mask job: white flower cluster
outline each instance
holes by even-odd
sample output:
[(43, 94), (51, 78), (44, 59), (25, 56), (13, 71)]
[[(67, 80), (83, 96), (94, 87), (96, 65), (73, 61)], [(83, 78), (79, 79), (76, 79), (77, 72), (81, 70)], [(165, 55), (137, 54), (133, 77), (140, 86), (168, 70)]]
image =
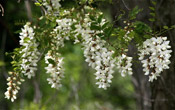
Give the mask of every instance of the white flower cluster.
[[(84, 20), (86, 22), (83, 24), (79, 23), (76, 25), (75, 26), (76, 28), (74, 32), (75, 32), (75, 36), (74, 37), (75, 39), (74, 44), (81, 42), (80, 41), (78, 38), (79, 35), (83, 36), (84, 33), (82, 32), (86, 32), (83, 30), (90, 31), (87, 33), (94, 33), (94, 35), (101, 34), (100, 38), (101, 37), (104, 37), (104, 33), (103, 30), (99, 30), (93, 31), (89, 29), (90, 30), (86, 30), (86, 28), (90, 28), (91, 24), (90, 17), (89, 19), (89, 14), (84, 15), (86, 16)], [(102, 27), (107, 21), (105, 20), (107, 19), (102, 18), (101, 22), (96, 24), (96, 26)], [(91, 8), (86, 6), (85, 8), (88, 9), (93, 9)], [(75, 19), (74, 24), (76, 21)], [(79, 14), (76, 15), (79, 16)], [(101, 12), (100, 14), (102, 14)], [(84, 30), (83, 28), (84, 26)], [(82, 21), (82, 18), (81, 19)]]
[(22, 63), (21, 65), (22, 73), (28, 77), (29, 79), (33, 76), (36, 75), (34, 74), (37, 69), (37, 64), (39, 57), (40, 54), (37, 48), (38, 47), (38, 43), (37, 45), (36, 40), (34, 36), (35, 35), (34, 31), (32, 27), (30, 27), (30, 23), (27, 23), (22, 30), (22, 31), (19, 36), (21, 40), (20, 41), (20, 45), (24, 46), (23, 47), (21, 52), (19, 53), (22, 53)]
[(45, 68), (48, 74), (50, 74), (50, 78), (47, 79), (49, 83), (49, 84), (53, 85), (50, 87), (58, 89), (62, 86), (60, 81), (61, 79), (64, 75), (63, 76), (64, 71), (62, 66), (63, 64), (63, 58), (61, 58), (59, 53), (57, 53), (59, 50), (59, 48), (64, 46), (64, 39), (70, 40), (69, 39), (71, 28), (71, 26), (73, 21), (71, 19), (63, 18), (64, 19), (56, 20), (56, 21), (58, 25), (57, 27), (56, 25), (56, 27), (51, 34), (52, 39), (51, 42), (51, 51), (48, 51), (48, 52), (45, 57), (45, 62), (48, 66)]
[(70, 40), (69, 39), (71, 28), (71, 26), (73, 22), (71, 19), (64, 18), (62, 19), (58, 19), (56, 20), (58, 27), (57, 25), (53, 31), (52, 31), (50, 36), (51, 38), (51, 50), (55, 50), (58, 51), (60, 47), (64, 47), (64, 42), (65, 38), (66, 40)]
[(43, 0), (43, 6), (45, 6), (47, 10), (47, 13), (50, 14), (52, 13), (56, 16), (60, 15), (59, 14), (59, 10), (61, 6), (60, 1), (62, 0)]
[(77, 30), (76, 28), (77, 33), (81, 34), (81, 35), (83, 39), (83, 44), (82, 42), (84, 49), (84, 55), (86, 59), (85, 61), (89, 63), (89, 67), (90, 66), (96, 70), (95, 76), (96, 74), (97, 83), (95, 84), (97, 84), (99, 88), (108, 89), (106, 88), (110, 86), (109, 82), (110, 84), (111, 82), (112, 77), (113, 79), (113, 75), (112, 75), (114, 71), (113, 70), (115, 59), (112, 58), (113, 51), (109, 51), (106, 47), (105, 49), (105, 41), (101, 39), (100, 38), (97, 34), (97, 33), (100, 33), (95, 31), (90, 29), (91, 22), (87, 14), (85, 20), (84, 18), (84, 22), (83, 26), (79, 25), (76, 26)]
[(16, 98), (16, 96), (18, 92), (19, 89), (20, 91), (20, 87), (18, 87), (22, 84), (20, 83), (24, 81), (24, 79), (22, 79), (18, 76), (19, 75), (14, 72), (9, 72), (10, 76), (7, 78), (8, 84), (7, 82), (8, 87), (6, 92), (5, 93), (5, 98), (10, 99), (11, 99), (11, 100), (13, 103)]
[(81, 24), (79, 24), (75, 25), (76, 28), (74, 32), (75, 32), (74, 39), (75, 37), (74, 44), (76, 44), (80, 42), (80, 40), (78, 38), (78, 36), (82, 34), (82, 32), (84, 32), (84, 30), (82, 30), (82, 28)]
[(132, 62), (131, 64), (132, 60), (132, 57), (129, 57), (124, 54), (122, 54), (122, 55), (118, 57), (118, 61), (116, 65), (118, 66), (116, 67), (120, 70), (118, 71), (122, 73), (121, 74), (124, 78), (128, 72), (129, 75), (132, 75), (133, 74), (131, 66), (132, 66)]
[[(72, 29), (71, 26), (73, 24), (74, 20), (66, 18), (62, 18), (64, 19), (57, 19), (56, 21), (58, 25), (54, 30), (54, 33), (56, 33), (56, 37), (57, 37), (60, 42), (61, 40), (61, 45), (64, 46), (64, 39), (69, 40), (70, 34)], [(59, 43), (58, 46), (60, 46)]]
[(84, 45), (84, 55), (86, 58), (86, 60), (85, 61), (89, 63), (89, 67), (90, 66), (96, 70), (96, 73), (95, 73), (97, 81), (99, 82), (95, 83), (100, 87), (98, 88), (103, 88), (105, 89), (110, 86), (109, 83), (111, 83), (111, 79), (114, 77), (112, 75), (114, 71), (113, 70), (115, 60), (112, 57), (113, 51), (106, 50), (108, 49), (104, 47), (104, 42), (105, 41), (101, 40), (97, 35), (95, 39), (91, 39), (93, 38), (89, 36), (89, 38), (84, 36), (85, 37), (83, 45)]
[(172, 50), (168, 50), (172, 47), (169, 45), (169, 41), (167, 41), (167, 37), (152, 37), (151, 39), (147, 39), (143, 44), (143, 48), (142, 46), (139, 50), (140, 52), (139, 56), (139, 60), (141, 60), (144, 69), (143, 70), (145, 73), (145, 75), (149, 75), (149, 81), (151, 81), (151, 82), (155, 79), (157, 79), (157, 76), (160, 76), (160, 73), (165, 69), (169, 69), (170, 60), (168, 59), (170, 59)]
[(128, 42), (132, 40), (133, 39), (129, 36), (130, 32), (129, 30), (127, 31), (126, 32), (126, 33), (123, 38), (124, 38), (125, 41)]
[(124, 24), (126, 24), (126, 26), (124, 28), (125, 32), (126, 32), (123, 38), (124, 38), (125, 41), (128, 42), (132, 40), (133, 38), (130, 36), (128, 35), (133, 31), (130, 27), (131, 24), (129, 22), (125, 21), (124, 20)]
[(63, 58), (59, 57), (59, 54), (54, 55), (53, 53), (53, 56), (50, 50), (46, 55), (45, 58), (45, 63), (49, 66), (45, 67), (46, 71), (46, 73), (50, 74), (50, 78), (47, 78), (47, 80), (53, 89), (54, 88), (59, 89), (62, 85), (60, 81), (63, 76), (64, 78), (63, 72), (64, 74), (63, 63)]

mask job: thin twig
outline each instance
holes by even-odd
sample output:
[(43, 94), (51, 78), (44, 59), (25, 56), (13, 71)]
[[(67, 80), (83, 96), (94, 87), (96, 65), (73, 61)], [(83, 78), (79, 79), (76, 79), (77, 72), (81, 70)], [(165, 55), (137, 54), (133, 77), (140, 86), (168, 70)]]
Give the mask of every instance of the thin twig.
[(123, 3), (127, 10), (131, 10), (130, 9), (126, 4), (124, 0), (122, 0)]
[(29, 1), (30, 0), (25, 0), (25, 5), (27, 13), (28, 18), (31, 22), (32, 20), (32, 16), (31, 7)]
[[(40, 7), (41, 11), (41, 13), (43, 16), (46, 15), (47, 11), (46, 12), (45, 6), (44, 8), (42, 4)], [(43, 4), (37, 0), (32, 0), (33, 2)]]
[(4, 16), (4, 9), (2, 5), (0, 3), (0, 12), (2, 12), (2, 16)]
[[(5, 62), (4, 54), (5, 52), (6, 40), (7, 36), (7, 32), (8, 31), (4, 30), (2, 35), (2, 39), (0, 40), (2, 40), (1, 45), (0, 51), (1, 49), (0, 60), (3, 62)], [(3, 75), (6, 79), (8, 77), (5, 65), (3, 65), (0, 69), (3, 74)]]

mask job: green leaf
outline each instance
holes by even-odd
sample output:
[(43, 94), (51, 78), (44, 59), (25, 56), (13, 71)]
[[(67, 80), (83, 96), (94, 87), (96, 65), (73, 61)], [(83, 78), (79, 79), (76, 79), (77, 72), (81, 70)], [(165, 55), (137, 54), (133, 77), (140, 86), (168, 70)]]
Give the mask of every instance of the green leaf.
[(175, 25), (172, 25), (171, 28), (175, 28)]
[(154, 11), (156, 9), (153, 7), (149, 7), (149, 9)]
[(147, 39), (151, 38), (151, 36), (146, 34), (143, 36), (143, 37)]
[(150, 13), (151, 16), (155, 17), (155, 13)]
[(35, 5), (38, 6), (43, 6), (38, 2), (36, 2)]
[(112, 38), (113, 37), (117, 35), (114, 33), (111, 34)]
[(16, 67), (12, 70), (17, 71), (18, 69), (18, 67)]
[(156, 2), (152, 0), (153, 1), (151, 1), (154, 6), (157, 4)]
[(103, 16), (103, 14), (101, 14), (98, 18), (98, 23), (101, 23)]
[(91, 25), (90, 29), (93, 30), (100, 30), (102, 28), (96, 25), (98, 24), (94, 23), (91, 23)]
[(154, 22), (156, 20), (154, 18), (150, 18), (149, 21)]
[(21, 32), (21, 31), (22, 30), (18, 30), (13, 33), (18, 34)]
[(10, 54), (9, 52), (5, 52), (5, 54), (6, 56)]
[(107, 23), (103, 24), (102, 29), (105, 29), (109, 23), (110, 22), (105, 22)]
[(132, 20), (136, 18), (137, 14), (143, 10), (144, 9), (139, 9), (137, 5), (129, 14), (129, 19)]
[(76, 29), (75, 25), (77, 24), (72, 24), (74, 25), (71, 25), (72, 30), (75, 30)]
[(54, 65), (55, 65), (55, 61), (51, 59), (48, 59), (48, 62)]
[(106, 38), (107, 36), (108, 38), (111, 34), (113, 29), (113, 26), (111, 26), (109, 27), (104, 30)]
[(30, 39), (31, 38), (25, 37), (24, 40), (25, 43), (27, 43)]
[(124, 10), (120, 10), (122, 13), (118, 15), (116, 19), (117, 21), (121, 19), (125, 14), (125, 11)]
[(150, 33), (151, 32), (151, 28), (149, 26), (142, 22), (138, 21), (134, 23), (135, 30), (134, 28), (134, 30), (137, 34), (142, 36), (145, 35), (145, 31), (146, 33)]
[(163, 26), (164, 29), (169, 29), (169, 27), (167, 26)]
[(56, 23), (55, 22), (51, 22), (50, 25), (51, 27), (55, 27), (56, 25)]
[(95, 21), (95, 17), (91, 15), (89, 16), (92, 21)]
[(15, 61), (12, 61), (11, 63), (12, 65), (18, 62)]
[(6, 64), (2, 61), (0, 61), (0, 66), (4, 66)]

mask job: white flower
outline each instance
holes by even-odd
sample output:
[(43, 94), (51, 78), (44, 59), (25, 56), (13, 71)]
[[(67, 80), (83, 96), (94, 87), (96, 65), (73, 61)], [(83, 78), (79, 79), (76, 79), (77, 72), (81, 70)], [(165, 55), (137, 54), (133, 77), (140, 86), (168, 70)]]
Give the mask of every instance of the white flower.
[(34, 31), (32, 27), (30, 27), (30, 23), (27, 23), (22, 30), (22, 32), (20, 34), (20, 41), (19, 41), (21, 46), (23, 46), (22, 51), (19, 53), (22, 53), (22, 64), (19, 65), (21, 65), (22, 73), (28, 77), (29, 79), (33, 76), (36, 75), (34, 74), (37, 69), (37, 64), (39, 57), (40, 53), (37, 48), (38, 47), (38, 43), (37, 45), (35, 37), (34, 35), (35, 35)]
[(168, 50), (172, 47), (169, 45), (169, 41), (167, 41), (167, 37), (156, 37), (158, 38), (152, 37), (154, 38), (148, 39), (143, 43), (143, 47), (139, 47), (139, 51), (140, 51), (139, 55), (139, 59), (143, 65), (143, 70), (145, 73), (145, 75), (149, 75), (149, 81), (151, 81), (156, 80), (159, 75), (160, 77), (160, 73), (165, 69), (167, 69), (169, 68), (170, 60), (172, 50)]
[(132, 67), (132, 62), (131, 64), (132, 60), (132, 57), (129, 57), (124, 54), (120, 55), (122, 56), (118, 56), (117, 60), (118, 58), (118, 60), (116, 64), (119, 71), (120, 73), (121, 71), (121, 74), (124, 78), (128, 72), (129, 75), (132, 75), (133, 74), (132, 69), (131, 65)]
[(24, 81), (24, 80), (20, 78), (18, 74), (14, 72), (9, 72), (10, 76), (7, 78), (8, 84), (7, 82), (8, 87), (6, 92), (3, 94), (5, 94), (5, 98), (10, 99), (13, 103), (16, 98), (16, 94), (17, 96), (18, 90), (21, 88), (19, 86), (22, 84), (20, 83)]
[(51, 48), (45, 56), (45, 63), (48, 65), (45, 68), (47, 72), (50, 76), (50, 78), (47, 78), (47, 80), (53, 89), (54, 88), (59, 89), (62, 85), (60, 81), (64, 75), (63, 63), (63, 59), (58, 52), (60, 48), (64, 46), (64, 39), (69, 40), (70, 35), (71, 31), (71, 26), (74, 21), (71, 19), (64, 18), (62, 19), (57, 19), (56, 21), (58, 26), (54, 27), (56, 28), (51, 33)]
[(59, 54), (53, 54), (53, 56), (50, 50), (46, 55), (45, 57), (45, 61), (48, 66), (46, 68), (45, 66), (46, 72), (47, 73), (50, 75), (50, 78), (47, 78), (47, 80), (53, 89), (54, 88), (59, 89), (62, 85), (60, 81), (61, 79), (64, 75), (63, 76), (64, 71), (63, 66), (63, 58), (59, 57)]
[[(95, 84), (97, 84), (99, 88), (107, 89), (108, 86), (109, 88), (111, 81), (112, 83), (111, 79), (114, 77), (112, 75), (114, 71), (113, 70), (115, 59), (112, 58), (113, 51), (109, 51), (105, 46), (105, 41), (101, 39), (100, 38), (97, 34), (98, 34), (102, 31), (95, 31), (90, 29), (91, 22), (88, 14), (85, 15), (84, 23), (80, 25), (80, 23), (74, 26), (76, 27), (75, 33), (76, 31), (76, 36), (81, 35), (83, 39), (83, 43), (82, 43), (84, 51), (84, 55), (86, 59), (85, 61), (89, 63), (89, 67), (90, 66), (96, 70), (95, 76), (96, 74), (97, 83)], [(105, 20), (102, 20), (102, 23), (98, 25), (103, 25)], [(76, 40), (76, 37), (75, 38)]]
[(58, 27), (57, 25), (51, 34), (53, 34), (52, 39), (53, 43), (52, 45), (54, 46), (51, 46), (57, 50), (59, 50), (59, 48), (64, 46), (64, 39), (69, 40), (70, 35), (71, 31), (71, 25), (72, 25), (74, 21), (71, 19), (64, 18), (62, 19), (58, 19), (56, 20)]
[(123, 38), (124, 38), (125, 41), (128, 42), (132, 40), (133, 39), (129, 36), (130, 32), (129, 30), (127, 31), (126, 32)]
[(43, 6), (45, 6), (47, 10), (47, 14), (50, 14), (48, 15), (52, 14), (56, 16), (60, 15), (59, 14), (59, 12), (61, 5), (59, 2), (62, 0), (43, 0), (43, 4), (42, 2)]

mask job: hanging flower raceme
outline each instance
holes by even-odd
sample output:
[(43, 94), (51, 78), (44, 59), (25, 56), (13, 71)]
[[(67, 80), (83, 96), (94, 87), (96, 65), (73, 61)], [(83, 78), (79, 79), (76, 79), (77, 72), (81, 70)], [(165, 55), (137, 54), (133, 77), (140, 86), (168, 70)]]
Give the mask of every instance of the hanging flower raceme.
[(113, 51), (106, 50), (108, 49), (106, 47), (105, 49), (103, 42), (104, 44), (103, 40), (102, 40), (97, 36), (96, 35), (96, 39), (87, 38), (87, 35), (84, 42), (83, 41), (84, 49), (84, 55), (86, 58), (86, 60), (85, 61), (89, 63), (89, 67), (90, 66), (96, 70), (95, 76), (96, 75), (97, 82), (96, 84), (100, 87), (98, 88), (103, 88), (105, 89), (110, 86), (109, 83), (111, 83), (111, 79), (113, 78), (112, 73), (114, 72), (113, 69), (115, 60), (112, 59), (112, 57)]
[(67, 40), (69, 40), (69, 38), (71, 30), (71, 26), (73, 22), (73, 21), (74, 20), (65, 18), (63, 19), (57, 19), (56, 21), (58, 26), (55, 27), (51, 33), (50, 38), (51, 36), (51, 44), (50, 42), (51, 46), (51, 50), (53, 50), (58, 51), (60, 47), (64, 47), (64, 42), (65, 38)]
[(131, 64), (132, 60), (132, 57), (129, 57), (124, 54), (120, 55), (122, 56), (117, 57), (118, 61), (117, 64), (116, 64), (119, 71), (124, 78), (128, 72), (129, 75), (132, 75), (133, 74), (131, 66), (132, 66), (132, 62)]
[(133, 39), (129, 36), (130, 32), (129, 30), (127, 31), (126, 32), (123, 38), (124, 38), (125, 41), (128, 42), (132, 40)]
[(70, 19), (65, 18), (63, 19), (56, 20), (58, 26), (56, 26), (56, 28), (52, 31), (50, 36), (51, 38), (51, 50), (49, 51), (48, 52), (45, 56), (45, 63), (47, 64), (47, 68), (46, 66), (45, 68), (47, 72), (50, 76), (51, 77), (47, 79), (52, 88), (54, 88), (59, 89), (62, 85), (60, 80), (62, 79), (64, 75), (62, 74), (64, 74), (63, 63), (63, 59), (58, 52), (60, 48), (64, 46), (64, 39), (69, 40), (69, 38), (71, 30), (71, 26), (73, 21)]
[(5, 98), (9, 99), (13, 102), (16, 98), (16, 96), (18, 92), (19, 89), (20, 91), (20, 87), (18, 87), (22, 84), (20, 83), (24, 81), (25, 80), (20, 78), (18, 73), (13, 72), (9, 72), (9, 76), (10, 75), (7, 79), (8, 83), (7, 82), (8, 87), (6, 92), (5, 93)]
[(34, 31), (32, 27), (30, 27), (30, 23), (27, 23), (22, 30), (22, 31), (19, 36), (21, 40), (20, 39), (20, 44), (22, 47), (22, 51), (19, 52), (22, 54), (22, 62), (21, 67), (22, 73), (28, 77), (29, 79), (33, 76), (36, 75), (34, 74), (37, 69), (37, 61), (38, 63), (40, 53), (37, 48), (38, 47), (38, 43), (37, 45), (35, 37), (34, 35), (35, 35)]
[(62, 38), (63, 40), (61, 42), (62, 45), (64, 41), (64, 39), (69, 40), (70, 34), (72, 29), (71, 26), (75, 21), (71, 19), (65, 18), (61, 19), (57, 19), (56, 21), (58, 26), (55, 28), (53, 33), (55, 33), (57, 38), (58, 38), (58, 40)]
[(123, 39), (126, 41), (124, 42), (129, 42), (134, 38), (128, 35), (134, 30), (129, 26), (132, 25), (128, 22), (124, 21), (125, 24), (127, 24), (124, 28), (125, 32), (125, 36), (124, 34)]
[(165, 69), (169, 69), (170, 59), (172, 50), (170, 50), (171, 46), (169, 45), (169, 41), (167, 41), (167, 37), (154, 37), (150, 39), (148, 39), (143, 43), (143, 47), (140, 47), (139, 49), (140, 53), (139, 55), (139, 59), (143, 65), (143, 70), (145, 73), (145, 75), (149, 75), (149, 81), (151, 81), (151, 82), (155, 79), (157, 79), (157, 76), (160, 76), (160, 73)]
[(55, 54), (51, 54), (53, 53), (50, 51), (46, 54), (45, 59), (45, 63), (49, 66), (45, 67), (46, 71), (46, 74), (47, 72), (50, 76), (50, 78), (47, 78), (47, 80), (53, 89), (54, 88), (59, 89), (62, 85), (60, 81), (64, 76), (63, 73), (64, 75), (63, 62), (63, 58), (60, 57), (59, 53)]
[[(85, 19), (84, 20), (84, 24), (80, 25), (81, 24), (76, 25), (76, 29), (75, 31), (81, 35), (83, 39), (83, 43), (82, 43), (84, 51), (84, 55), (86, 59), (85, 61), (89, 63), (89, 67), (90, 66), (96, 70), (95, 76), (96, 74), (97, 83), (96, 83), (100, 89), (101, 88), (106, 89), (110, 86), (111, 80), (113, 77), (113, 75), (112, 75), (114, 71), (113, 70), (115, 59), (112, 58), (113, 51), (109, 51), (105, 46), (105, 41), (101, 39), (100, 38), (97, 34), (101, 33), (98, 31), (92, 30), (90, 29), (91, 23), (90, 18), (89, 20), (89, 15), (87, 14)], [(104, 22), (104, 20), (101, 21)]]
[(43, 6), (45, 6), (47, 10), (47, 14), (49, 15), (52, 14), (56, 16), (60, 15), (59, 14), (59, 12), (61, 5), (59, 2), (62, 0), (43, 0), (43, 3), (42, 1)]

